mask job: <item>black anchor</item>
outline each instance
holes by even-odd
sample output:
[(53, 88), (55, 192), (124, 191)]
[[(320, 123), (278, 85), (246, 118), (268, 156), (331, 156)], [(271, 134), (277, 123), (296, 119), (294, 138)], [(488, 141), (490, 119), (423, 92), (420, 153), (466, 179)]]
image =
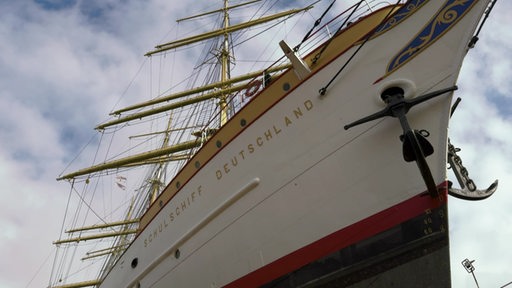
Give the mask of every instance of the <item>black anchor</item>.
[(457, 90), (457, 86), (454, 86), (422, 95), (412, 99), (404, 99), (404, 89), (398, 87), (392, 87), (387, 89), (382, 93), (381, 97), (387, 105), (384, 109), (361, 119), (344, 126), (344, 129), (347, 130), (355, 126), (387, 116), (398, 118), (404, 133), (401, 137), (403, 144), (403, 156), (405, 161), (409, 162), (416, 161), (416, 162), (429, 193), (433, 197), (438, 197), (438, 192), (437, 187), (427, 162), (425, 158), (433, 153), (433, 148), (429, 141), (423, 136), (421, 131), (413, 130), (409, 124), (406, 115), (411, 108), (416, 105), (451, 91)]

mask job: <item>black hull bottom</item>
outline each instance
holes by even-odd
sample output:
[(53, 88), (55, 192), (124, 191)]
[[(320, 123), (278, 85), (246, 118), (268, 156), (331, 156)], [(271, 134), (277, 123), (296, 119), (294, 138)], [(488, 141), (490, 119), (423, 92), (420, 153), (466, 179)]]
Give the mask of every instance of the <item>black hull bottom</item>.
[(353, 288), (366, 287), (451, 287), (447, 213), (445, 203), (439, 207), (425, 212), (420, 215), (364, 240), (351, 245), (322, 258), (312, 262), (290, 273), (261, 286), (265, 288), (279, 288), (300, 287), (304, 288), (323, 287), (349, 287)]

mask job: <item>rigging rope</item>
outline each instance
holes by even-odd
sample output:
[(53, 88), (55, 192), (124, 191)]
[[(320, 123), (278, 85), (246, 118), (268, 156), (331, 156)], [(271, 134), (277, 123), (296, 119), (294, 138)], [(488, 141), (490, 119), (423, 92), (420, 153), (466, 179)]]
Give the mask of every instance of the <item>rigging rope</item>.
[(497, 1), (498, 0), (492, 0), (488, 7), (484, 13), (484, 17), (481, 22), (479, 26), (475, 35), (473, 36), (468, 45), (469, 48), (473, 48), (478, 40), (479, 40), (479, 37), (478, 36), (481, 31), (482, 28), (490, 14), (495, 5)]
[[(340, 26), (335, 33), (334, 36), (338, 34), (342, 29), (342, 28), (346, 26), (346, 25), (350, 18), (351, 19), (354, 13), (356, 12), (360, 5), (364, 0), (359, 2), (353, 6), (354, 8), (350, 14), (348, 15)], [(320, 51), (315, 56), (312, 61), (312, 64), (315, 64), (332, 41), (332, 39), (335, 37), (331, 37)]]
[[(294, 52), (297, 52), (300, 48), (300, 47), (310, 36), (313, 31), (321, 22), (323, 18), (332, 7), (336, 0), (333, 0), (323, 13), (315, 22), (313, 26), (306, 34), (302, 40), (298, 45), (293, 48)], [(318, 1), (312, 4), (313, 5), (320, 1)]]
[[(345, 63), (331, 79), (326, 85), (319, 90), (320, 95), (325, 95), (327, 89), (332, 83), (339, 75), (343, 71), (362, 48), (371, 38), (382, 24), (389, 19), (389, 16), (395, 11), (392, 8), (388, 13), (383, 19), (380, 24), (375, 27), (366, 37), (364, 40), (349, 58)], [(345, 23), (351, 16), (357, 8), (364, 0), (357, 3), (355, 10), (353, 10), (351, 14), (339, 28), (335, 35), (341, 30)], [(331, 43), (330, 39), (329, 41), (324, 47), (324, 48)], [(399, 4), (401, 0), (398, 0), (395, 5), (395, 6)], [(319, 54), (320, 54), (326, 49), (322, 49)]]
[[(62, 259), (62, 260), (58, 266), (57, 262), (59, 249), (58, 245), (57, 247), (52, 266), (50, 277), (50, 284), (57, 279), (52, 279), (53, 275), (54, 276), (59, 279), (58, 275), (62, 275), (62, 265), (63, 267), (65, 261), (65, 257), (60, 258)], [(71, 198), (75, 181), (76, 180), (72, 179), (71, 184), (71, 189), (69, 192), (69, 194), (63, 219), (62, 221), (60, 234), (59, 236), (59, 240), (61, 240), (65, 229), (65, 225), (68, 214), (68, 211), (70, 207)]]

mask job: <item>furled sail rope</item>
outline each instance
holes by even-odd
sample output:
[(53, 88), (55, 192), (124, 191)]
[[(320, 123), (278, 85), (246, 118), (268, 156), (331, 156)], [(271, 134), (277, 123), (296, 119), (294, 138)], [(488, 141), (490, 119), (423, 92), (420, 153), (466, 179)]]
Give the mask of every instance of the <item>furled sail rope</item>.
[[(61, 240), (63, 236), (64, 231), (69, 210), (71, 201), (72, 190), (70, 189), (66, 206), (63, 219), (61, 225), (61, 230), (59, 236), (59, 240)], [(51, 271), (50, 276), (59, 274), (56, 270), (61, 271), (61, 268), (56, 268), (58, 261), (57, 262), (58, 257), (58, 247), (55, 253)], [(75, 181), (75, 180), (74, 179), (71, 181), (73, 186)], [(62, 266), (64, 261), (63, 260), (60, 265), (57, 266)], [(51, 276), (50, 278), (50, 287), (52, 281)]]
[[(310, 42), (311, 42), (315, 39), (320, 38), (312, 45), (314, 46), (319, 43), (325, 41), (323, 36), (317, 34), (323, 30), (326, 29), (329, 31), (328, 27), (331, 25), (335, 25), (338, 23), (343, 22), (345, 22), (340, 25), (340, 27), (344, 27), (347, 23), (347, 19), (351, 19), (353, 16), (352, 13), (346, 17), (342, 17), (343, 16), (347, 13), (352, 10), (353, 7), (358, 4), (354, 4), (351, 6), (343, 12), (339, 14), (331, 19), (326, 23), (320, 27), (308, 37), (311, 38)], [(327, 48), (323, 48), (320, 52), (316, 54), (312, 61), (313, 64), (321, 57), (321, 53)], [(329, 34), (329, 38), (331, 39), (326, 40), (330, 42), (333, 37), (330, 35), (330, 31)], [(364, 2), (368, 5), (367, 1)], [(337, 19), (340, 18), (341, 16), (341, 20)], [(382, 3), (378, 3), (377, 5), (378, 5)]]
[[(238, 41), (243, 37), (243, 35), (247, 34), (249, 29), (245, 29), (231, 34), (230, 37), (232, 37), (230, 43), (232, 52), (234, 48), (241, 45), (250, 40), (257, 37), (262, 34), (286, 21), (291, 18), (293, 18), (297, 15), (290, 15), (280, 20), (275, 23), (268, 24), (267, 27), (257, 33), (250, 36), (242, 41)], [(273, 7), (279, 3), (279, 0), (274, 0), (269, 6), (268, 8), (263, 8), (268, 5), (264, 4), (258, 7), (258, 8), (247, 21), (251, 21), (268, 13)], [(251, 60), (253, 66), (247, 70), (252, 71), (256, 69), (255, 67), (258, 62), (265, 62), (267, 63), (272, 61), (261, 61)], [(266, 48), (262, 49), (261, 54), (263, 54), (271, 45), (272, 41), (268, 41)], [(275, 51), (279, 50), (279, 46), (275, 46)], [(234, 59), (234, 51), (231, 54)], [(274, 33), (274, 37), (278, 36)], [(233, 61), (232, 64), (237, 65)], [(265, 1), (266, 4), (270, 1)], [(297, 25), (298, 21), (294, 24)], [(247, 82), (250, 83), (252, 80)], [(263, 9), (264, 11), (260, 13)]]
[[(84, 204), (89, 207), (89, 210), (87, 210), (82, 225), (84, 225), (87, 218), (88, 211), (92, 211), (95, 215), (97, 213), (96, 212), (92, 210), (90, 206), (85, 199), (85, 194), (87, 190), (88, 185), (84, 185), (82, 193), (84, 195), (80, 195), (80, 191), (79, 193), (75, 188), (75, 181), (73, 180), (71, 184), (71, 189), (70, 194), (74, 191), (78, 195), (80, 199), (80, 203)], [(78, 221), (78, 220), (82, 206), (83, 205), (79, 205), (78, 209), (75, 211), (75, 215), (73, 220), (72, 221), (72, 226), (75, 227)], [(97, 148), (93, 158), (93, 163), (95, 162), (97, 158), (99, 153), (100, 146), (99, 144)], [(94, 191), (91, 197), (91, 202), (94, 198), (94, 194), (95, 196), (96, 189), (92, 190)], [(100, 144), (103, 137), (103, 133), (101, 133), (102, 135), (100, 138)], [(96, 182), (96, 185), (98, 185), (98, 182)], [(87, 184), (88, 179), (87, 181), (86, 179), (86, 184)], [(69, 208), (66, 208), (66, 212), (67, 210)], [(68, 204), (69, 206), (69, 201)]]
[[(60, 263), (59, 270), (61, 272), (53, 273), (52, 271), (52, 275), (58, 275), (57, 280), (69, 279), (69, 277), (73, 275), (70, 270), (72, 268), (70, 264), (68, 267), (64, 261), (69, 261), (69, 256), (71, 253), (71, 258), (74, 258), (77, 251), (77, 245), (59, 245), (68, 252), (65, 252), (67, 256), (64, 257), (65, 260)], [(70, 192), (70, 198), (73, 192), (77, 194), (81, 200), (82, 206), (81, 204), (79, 210), (83, 211), (82, 207), (87, 207), (89, 212), (90, 211), (103, 222), (106, 223), (106, 221), (99, 216), (94, 210), (84, 197), (84, 195), (81, 195), (80, 192), (75, 189), (75, 179), (72, 179), (73, 183), (72, 184), (72, 188)], [(105, 134), (105, 130), (100, 133), (101, 137), (100, 143), (105, 141), (104, 136), (111, 133), (112, 139), (118, 130), (119, 129), (114, 129), (114, 131), (110, 130), (110, 133)], [(78, 211), (73, 218), (74, 226), (82, 219)], [(107, 153), (105, 153), (105, 158), (108, 154), (112, 147), (112, 140), (111, 138), (108, 145)], [(93, 162), (94, 163), (99, 154), (99, 148), (96, 152)], [(62, 230), (64, 230), (65, 223), (63, 221)], [(83, 217), (84, 221), (88, 218), (87, 216)], [(54, 261), (54, 266), (56, 265), (57, 261)], [(70, 207), (68, 202), (67, 209)], [(68, 211), (66, 211), (66, 215), (68, 215)], [(84, 186), (84, 191), (87, 190)], [(82, 269), (77, 272), (78, 274)], [(92, 138), (89, 142), (92, 142)], [(69, 271), (63, 271), (67, 269)], [(89, 179), (85, 181), (90, 181)], [(64, 221), (66, 220), (64, 216)], [(95, 183), (98, 185), (98, 182)], [(80, 217), (80, 220), (77, 218)], [(231, 100), (235, 98), (233, 97)], [(94, 197), (90, 198), (93, 199)], [(85, 185), (86, 186), (90, 185)]]
[[(277, 22), (263, 30), (255, 34), (248, 38), (243, 41), (239, 42), (235, 45), (232, 46), (235, 47), (244, 43), (254, 38), (255, 38), (273, 28), (293, 17), (294, 16), (290, 16)], [(279, 46), (278, 45), (274, 45), (270, 44), (274, 42), (275, 37), (278, 37), (279, 33), (274, 33), (272, 39), (272, 41), (268, 41), (268, 42), (264, 49), (262, 49), (260, 55), (256, 57), (256, 59), (260, 59), (267, 49), (274, 47), (274, 51), (270, 54), (274, 54), (278, 51), (281, 51)], [(262, 62), (267, 63), (274, 61), (274, 60), (261, 61), (255, 60), (250, 60), (254, 64), (250, 67), (249, 71), (257, 70), (256, 66), (257, 64)], [(298, 23), (298, 21), (297, 21), (291, 29), (293, 29)], [(256, 79), (252, 79), (247, 82), (247, 83), (251, 83), (251, 82)], [(273, 65), (267, 67), (267, 69), (271, 68)], [(257, 78), (261, 76), (256, 77)]]
[(119, 104), (122, 100), (127, 94), (128, 90), (130, 89), (137, 78), (138, 76), (141, 72), (143, 68), (146, 64), (148, 60), (146, 57), (141, 61), (141, 62), (137, 71), (121, 94), (116, 102), (113, 106), (111, 112), (114, 111)]
[[(331, 79), (326, 85), (319, 90), (320, 95), (325, 95), (328, 88), (339, 75), (348, 65), (354, 58), (362, 48), (371, 38), (375, 33), (380, 26), (385, 23), (394, 12), (392, 8), (388, 13), (383, 19), (379, 25), (375, 25), (377, 26), (366, 36), (364, 40), (344, 64)], [(336, 33), (337, 33), (342, 29), (343, 25), (341, 25)], [(398, 0), (395, 5), (395, 6), (399, 4), (402, 0)], [(357, 5), (361, 4), (365, 0), (361, 0)]]
[[(284, 60), (285, 56), (282, 56), (273, 63), (266, 68), (268, 69), (276, 65)], [(317, 31), (313, 33), (308, 33), (307, 37), (304, 37), (304, 38), (300, 44), (299, 47), (301, 45), (313, 35), (316, 34)], [(212, 116), (212, 120), (211, 118), (210, 122), (216, 121), (215, 120), (220, 114), (220, 112), (213, 115)], [(337, 0), (334, 0), (329, 7), (324, 13), (322, 16), (323, 17), (334, 3)], [(254, 80), (260, 77), (260, 75), (249, 81), (247, 82), (250, 83)], [(239, 91), (235, 93), (234, 96), (238, 95), (241, 91)], [(235, 100), (235, 97), (231, 97), (230, 100), (231, 102), (234, 98)], [(311, 29), (314, 30), (315, 26)], [(251, 100), (255, 98), (254, 96)], [(278, 22), (281, 23), (282, 21)], [(347, 17), (350, 18), (350, 17), (351, 16)]]
[[(276, 26), (277, 26), (282, 23), (287, 21), (287, 20), (295, 17), (297, 15), (289, 15), (289, 16), (279, 20), (275, 23), (271, 23), (268, 27), (257, 33), (246, 39), (242, 41), (237, 41), (242, 35), (247, 33), (247, 31), (243, 30), (239, 33), (237, 33), (237, 35), (234, 39), (233, 43), (237, 42), (232, 46), (235, 47), (241, 45), (246, 42), (262, 34)], [(261, 15), (265, 15), (267, 13), (277, 4), (279, 0), (275, 0), (273, 4), (262, 13), (261, 14)], [(261, 6), (253, 15), (249, 20), (252, 20), (256, 18), (262, 16), (257, 16), (259, 11), (261, 10)], [(311, 5), (311, 6), (318, 2), (320, 1), (318, 1), (312, 4)], [(301, 14), (303, 14), (307, 11), (305, 11)], [(297, 23), (299, 22), (298, 20)]]
[[(80, 269), (76, 270), (72, 273), (71, 272), (72, 265), (70, 265), (71, 261), (75, 258), (78, 251), (79, 245), (57, 245), (57, 251), (55, 254), (55, 258), (52, 267), (51, 275), (57, 279), (50, 279), (50, 287), (53, 283), (65, 281), (97, 264), (99, 262), (103, 262), (103, 260), (98, 259), (93, 261), (89, 264), (81, 267)], [(62, 235), (66, 224), (66, 220), (69, 210), (71, 194), (77, 194), (81, 201), (79, 206), (74, 215), (71, 226), (76, 228), (78, 220), (84, 218), (84, 224), (88, 216), (83, 217), (80, 212), (85, 204), (89, 210), (87, 210), (86, 215), (91, 210), (103, 223), (107, 224), (107, 222), (98, 215), (84, 197), (88, 189), (86, 187), (89, 185), (85, 185), (83, 193), (80, 193), (73, 184), (69, 197), (65, 215), (61, 228), (61, 236), (59, 240), (62, 239)], [(111, 243), (115, 245), (116, 241), (122, 238), (118, 237), (113, 239)], [(101, 241), (92, 243), (96, 246), (101, 243), (106, 243)], [(83, 231), (79, 231), (78, 235), (82, 235)], [(59, 258), (59, 250), (60, 250), (62, 254)], [(114, 231), (116, 230), (111, 227), (108, 227)], [(97, 272), (101, 274), (101, 269)], [(95, 198), (92, 196), (91, 201)], [(56, 259), (62, 259), (59, 261)]]
[[(189, 87), (193, 87), (194, 83), (196, 82), (198, 77), (198, 73), (190, 73), (190, 75), (174, 85), (170, 87), (164, 91), (160, 91), (160, 88), (157, 96), (153, 97), (152, 89), (153, 85), (150, 85), (149, 90), (150, 88), (149, 94), (152, 99), (155, 99), (161, 96), (165, 95), (177, 87), (187, 82)], [(133, 78), (130, 83), (112, 109), (110, 115), (113, 115), (114, 110), (126, 95), (127, 91), (138, 76), (145, 65), (149, 65), (150, 75), (149, 77), (152, 78), (152, 57), (144, 57), (145, 59), (139, 68), (136, 74)], [(166, 53), (160, 53), (159, 58), (161, 59), (165, 58), (169, 54), (173, 54), (173, 57), (175, 57), (175, 53), (164, 52)], [(199, 58), (194, 67), (202, 66), (207, 60), (205, 59), (201, 62)], [(195, 45), (191, 45), (191, 46), (179, 49), (177, 48), (172, 51), (185, 50), (190, 48)], [(179, 22), (178, 23), (177, 28), (171, 30), (176, 30), (176, 36), (179, 32)], [(136, 111), (144, 110), (144, 108), (141, 108)], [(122, 125), (120, 129), (126, 126)], [(203, 53), (204, 56), (209, 54)], [(172, 72), (171, 75), (175, 75)], [(152, 80), (149, 80), (151, 84)], [(118, 125), (114, 127), (119, 127)]]
[[(150, 119), (146, 120), (148, 121), (152, 121), (156, 119), (157, 118), (152, 118)], [(121, 127), (117, 126), (117, 128), (121, 129), (123, 127), (126, 127), (122, 125), (119, 126), (123, 126)], [(167, 117), (166, 115), (162, 115), (159, 117)], [(123, 151), (122, 153), (124, 153), (122, 154), (126, 153), (130, 151)], [(111, 132), (113, 131), (111, 130), (107, 130)], [(216, 117), (214, 114), (213, 117)], [(134, 149), (137, 147), (133, 147)], [(145, 122), (143, 121), (142, 121), (140, 122)], [(114, 158), (116, 157), (115, 155)], [(212, 115), (211, 113), (210, 115)], [(206, 125), (204, 126), (206, 127)], [(206, 129), (208, 128), (204, 128)], [(108, 132), (107, 134), (109, 134)], [(118, 154), (117, 156), (119, 156)], [(99, 175), (101, 175), (100, 173)], [(114, 132), (115, 134), (115, 131)]]
[[(302, 40), (300, 44), (297, 45), (294, 49), (295, 53), (299, 50), (301, 45), (312, 36), (317, 33), (320, 29), (312, 33), (315, 27), (319, 25), (322, 19), (327, 13), (336, 1), (334, 0), (330, 5), (323, 13), (321, 17), (315, 21), (315, 24)], [(251, 39), (256, 37), (261, 34), (262, 34), (276, 26), (286, 21), (291, 18), (295, 17), (295, 14), (285, 18), (265, 29), (264, 30), (241, 42), (237, 42), (237, 44), (233, 46), (235, 47), (242, 44)], [(275, 0), (272, 4), (263, 14), (264, 14), (271, 10), (280, 0)], [(294, 25), (291, 30), (300, 22), (300, 18)], [(321, 1), (319, 0), (309, 5), (312, 6)], [(280, 50), (276, 45), (275, 51)], [(304, 15), (306, 11), (303, 12), (302, 15)], [(255, 16), (254, 16), (250, 19), (253, 19)], [(322, 28), (326, 26), (326, 23)], [(256, 15), (258, 12), (253, 14)], [(315, 44), (310, 44), (313, 46)], [(310, 50), (308, 48), (306, 51)], [(257, 62), (256, 60), (252, 62)]]
[[(58, 279), (59, 282), (66, 279), (70, 277), (71, 265), (67, 265), (67, 271), (65, 271), (66, 261), (71, 261), (67, 259), (74, 259), (78, 248), (78, 246), (74, 245), (72, 246), (64, 245), (64, 249), (63, 254), (60, 259), (61, 260), (56, 269), (55, 274), (52, 271), (52, 275), (55, 275)], [(66, 208), (66, 212), (61, 229), (62, 229), (61, 234), (62, 235), (64, 228), (67, 214), (69, 207), (70, 202), (69, 200), (74, 191), (74, 180), (70, 191), (70, 195), (68, 200), (68, 204)], [(76, 209), (73, 219), (71, 220), (73, 228), (78, 220), (82, 205), (79, 205), (77, 211)], [(85, 193), (86, 187), (84, 187), (84, 195)], [(71, 249), (71, 257), (69, 255)], [(54, 269), (56, 261), (54, 261)], [(56, 260), (58, 253), (56, 253)]]
[[(206, 131), (212, 124), (216, 122), (216, 121), (220, 116), (220, 111), (216, 111), (215, 113), (211, 114), (211, 116), (209, 120), (204, 125), (204, 129), (203, 127), (202, 131)], [(241, 91), (239, 91), (231, 95), (228, 100), (228, 104), (233, 104), (233, 103), (238, 95), (239, 95)], [(269, 65), (267, 69), (274, 66), (285, 58), (282, 56), (276, 61), (270, 65)], [(253, 80), (258, 78), (262, 76), (258, 76), (253, 79), (249, 80), (248, 83), (249, 83)], [(284, 20), (279, 22), (278, 24), (283, 22), (284, 21), (289, 18), (287, 18)], [(247, 41), (250, 39), (247, 39), (243, 41)], [(240, 43), (236, 44), (239, 45)]]
[[(105, 224), (109, 223), (93, 209), (92, 205), (91, 205), (97, 190), (98, 181), (95, 182), (96, 184), (94, 188), (90, 188), (94, 190), (90, 198), (91, 203), (88, 203), (87, 199), (85, 199), (85, 194), (89, 191), (88, 187), (92, 187), (89, 184), (90, 178), (88, 178), (82, 192), (79, 192), (75, 187), (75, 179), (72, 180), (71, 185), (71, 192), (75, 192), (79, 199), (79, 203), (81, 203), (78, 208), (75, 212), (72, 222), (71, 227), (77, 227), (78, 218), (81, 217), (80, 214), (84, 204), (87, 208), (85, 216), (82, 216), (84, 222), (81, 224), (85, 226), (85, 222), (88, 217), (88, 213), (91, 212), (102, 222)], [(66, 215), (68, 215), (69, 205), (70, 200), (69, 198), (67, 203), (65, 216), (62, 224), (61, 231), (61, 239), (66, 219)], [(117, 210), (122, 207), (119, 207), (113, 211), (110, 215), (111, 215)], [(97, 149), (96, 153), (95, 158), (97, 157), (98, 151)], [(115, 231), (112, 227), (109, 228)]]
[[(151, 57), (144, 57), (139, 66), (139, 67), (134, 75), (133, 75), (128, 84), (116, 101), (111, 110), (111, 112), (115, 111), (117, 106), (121, 103), (122, 99), (126, 97), (129, 90), (142, 71), (145, 66), (147, 65), (148, 59), (151, 60)], [(161, 40), (164, 39), (174, 31), (175, 31), (176, 35), (179, 33), (179, 28), (180, 28), (179, 24), (175, 26), (172, 27), (162, 38), (161, 36)]]
[[(291, 15), (291, 16), (284, 18), (273, 24), (261, 31), (242, 41), (236, 43), (233, 47), (236, 47), (243, 44), (248, 41), (259, 36), (260, 35), (265, 33), (269, 30), (279, 25), (284, 22), (285, 22), (289, 19), (294, 17), (296, 15)], [(280, 48), (277, 46), (276, 50), (278, 50)], [(269, 43), (267, 46), (269, 46), (271, 42), (270, 40)], [(298, 22), (295, 24), (296, 25)], [(276, 36), (278, 35), (273, 35)]]
[(63, 175), (66, 170), (76, 161), (79, 156), (80, 155), (85, 151), (86, 147), (88, 147), (96, 137), (96, 133), (92, 135), (85, 145), (83, 145), (81, 149), (79, 151), (75, 156), (64, 168), (59, 175), (59, 177)]
[[(112, 145), (110, 142), (109, 147), (109, 151), (110, 149), (111, 144)], [(99, 217), (98, 214), (97, 216)], [(96, 212), (95, 214), (97, 214)], [(114, 134), (114, 133), (113, 132), (113, 134)], [(108, 153), (107, 152), (107, 154), (108, 154)]]

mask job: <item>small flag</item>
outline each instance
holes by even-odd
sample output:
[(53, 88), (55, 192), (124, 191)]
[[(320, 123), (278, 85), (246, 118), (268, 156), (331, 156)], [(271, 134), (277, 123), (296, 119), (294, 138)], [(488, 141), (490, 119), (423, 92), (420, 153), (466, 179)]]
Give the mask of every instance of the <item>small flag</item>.
[(117, 176), (116, 177), (116, 185), (123, 190), (127, 190), (126, 189), (127, 180), (126, 177), (119, 175)]

